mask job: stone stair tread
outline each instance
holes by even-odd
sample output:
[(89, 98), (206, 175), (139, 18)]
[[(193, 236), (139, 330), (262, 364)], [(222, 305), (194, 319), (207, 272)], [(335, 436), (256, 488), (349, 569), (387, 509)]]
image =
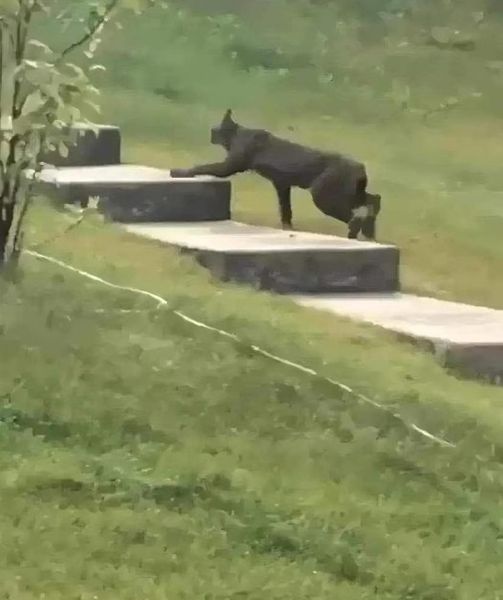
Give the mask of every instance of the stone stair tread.
[(258, 252), (290, 252), (335, 250), (343, 252), (352, 251), (360, 252), (381, 250), (385, 249), (392, 250), (395, 246), (373, 242), (354, 240), (331, 235), (299, 231), (285, 231), (270, 227), (251, 225), (229, 220), (201, 223), (146, 223), (123, 226), (130, 232), (163, 242), (193, 248), (223, 252), (253, 253)]
[(78, 203), (85, 206), (90, 198), (99, 198), (98, 209), (111, 220), (121, 222), (193, 222), (225, 220), (230, 218), (231, 181), (212, 177), (172, 178), (169, 170), (133, 164), (117, 164), (113, 165), (78, 167), (44, 167), (38, 179), (39, 191), (63, 204)]
[(503, 346), (503, 310), (494, 309), (402, 293), (390, 294), (362, 294), (306, 296), (298, 295), (294, 296), (295, 301), (302, 305), (329, 311), (341, 315), (361, 320), (406, 334), (457, 344), (495, 344)]
[(119, 164), (117, 165), (89, 166), (75, 167), (47, 167), (42, 170), (39, 178), (41, 182), (57, 185), (96, 185), (107, 186), (122, 185), (130, 183), (136, 185), (144, 183), (148, 184), (160, 182), (164, 183), (179, 182), (195, 182), (214, 181), (218, 179), (207, 176), (200, 176), (193, 178), (172, 178), (169, 170), (134, 164)]
[(396, 291), (399, 287), (399, 252), (397, 247), (307, 232), (290, 232), (268, 227), (255, 226), (228, 220), (192, 223), (155, 223), (123, 224), (124, 230), (139, 236), (177, 247), (192, 254), (219, 279), (251, 285), (260, 289), (284, 293), (298, 292), (302, 293), (364, 291)]

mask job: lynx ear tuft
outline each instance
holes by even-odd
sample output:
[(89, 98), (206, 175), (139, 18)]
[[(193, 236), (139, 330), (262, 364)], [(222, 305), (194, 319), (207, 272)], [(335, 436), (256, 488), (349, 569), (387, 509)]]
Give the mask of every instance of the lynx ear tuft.
[(229, 108), (225, 113), (222, 123), (229, 124), (233, 124), (234, 122), (232, 116), (232, 109)]

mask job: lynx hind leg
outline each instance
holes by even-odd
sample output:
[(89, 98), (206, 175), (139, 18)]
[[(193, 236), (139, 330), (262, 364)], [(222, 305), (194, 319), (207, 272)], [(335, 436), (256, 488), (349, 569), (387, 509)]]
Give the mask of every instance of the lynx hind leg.
[(348, 224), (348, 239), (356, 239), (358, 235), (362, 229), (364, 224), (369, 218), (369, 209), (366, 205), (362, 205), (352, 209), (352, 216), (350, 221)]
[(381, 207), (381, 196), (377, 194), (367, 194), (367, 205), (369, 209), (369, 214), (363, 220), (361, 231), (364, 237), (374, 241), (376, 238), (376, 223)]
[(380, 209), (380, 196), (373, 194), (369, 194), (366, 190), (368, 182), (366, 174), (362, 174), (356, 181), (353, 197), (353, 205), (351, 213), (351, 219), (348, 225), (348, 237), (355, 240), (360, 232), (368, 239), (375, 239), (375, 221)]
[(347, 224), (351, 218), (351, 211), (347, 193), (344, 188), (344, 183), (336, 169), (327, 169), (316, 179), (311, 187), (311, 193), (313, 202), (318, 209), (324, 214)]
[(361, 230), (362, 234), (367, 240), (372, 241), (376, 240), (376, 217), (369, 217), (363, 220)]

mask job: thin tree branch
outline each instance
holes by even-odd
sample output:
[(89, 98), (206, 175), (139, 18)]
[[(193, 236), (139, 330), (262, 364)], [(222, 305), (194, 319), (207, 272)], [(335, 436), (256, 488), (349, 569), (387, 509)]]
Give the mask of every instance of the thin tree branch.
[[(51, 244), (66, 235), (71, 231), (77, 228), (84, 220), (87, 215), (85, 210), (76, 220), (71, 223), (64, 229), (60, 232), (49, 238), (43, 240), (34, 245), (29, 247), (30, 250), (37, 250), (46, 245)], [(19, 245), (19, 251), (22, 251), (22, 247)]]
[(15, 261), (18, 258), (22, 250), (23, 234), (24, 233), (23, 228), (24, 221), (32, 202), (34, 194), (34, 186), (37, 176), (41, 171), (43, 167), (41, 162), (37, 160), (32, 176), (24, 193), (23, 202), (14, 227), (14, 232), (12, 244), (12, 252)]
[[(16, 63), (18, 67), (22, 64), (23, 59), (25, 55), (28, 34), (33, 16), (33, 7), (28, 7), (22, 2), (20, 8), (20, 13), (17, 25), (16, 56)], [(17, 119), (21, 114), (24, 103), (20, 103), (19, 101), (21, 90), (21, 82), (17, 77), (15, 83), (13, 109), (13, 118)]]
[(61, 52), (59, 60), (63, 59), (70, 53), (81, 47), (90, 41), (91, 41), (94, 36), (104, 25), (113, 11), (119, 5), (119, 0), (111, 0), (100, 17), (96, 21), (96, 22), (81, 38), (70, 45)]

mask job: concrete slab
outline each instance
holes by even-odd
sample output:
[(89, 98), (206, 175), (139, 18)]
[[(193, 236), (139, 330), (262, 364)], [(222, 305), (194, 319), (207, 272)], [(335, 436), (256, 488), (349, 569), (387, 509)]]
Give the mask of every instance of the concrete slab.
[(121, 162), (121, 137), (120, 128), (108, 125), (96, 125), (96, 132), (89, 125), (81, 123), (76, 123), (69, 131), (75, 132), (80, 134), (76, 139), (76, 143), (68, 146), (68, 157), (63, 157), (56, 151), (45, 154), (42, 158), (42, 162), (55, 166), (92, 166), (118, 164)]
[(503, 311), (399, 293), (393, 294), (370, 294), (338, 296), (334, 295), (310, 296), (293, 296), (294, 300), (304, 306), (323, 310), (376, 325), (395, 332), (408, 339), (416, 340), (435, 353), (444, 366), (457, 369), (464, 373), (478, 377), (484, 377), (501, 383), (503, 376)]
[(231, 221), (208, 223), (166, 224), (154, 223), (124, 226), (129, 232), (178, 247), (195, 255), (198, 261), (220, 279), (253, 285), (258, 288), (282, 293), (299, 292), (305, 293), (367, 291), (396, 291), (399, 285), (399, 252), (397, 247), (304, 232), (287, 232), (277, 229), (247, 225)]
[(84, 206), (90, 197), (100, 197), (98, 209), (112, 220), (122, 222), (188, 221), (195, 222), (209, 220), (213, 221), (230, 219), (231, 181), (209, 177), (171, 179), (169, 170), (165, 170), (135, 165), (109, 165), (111, 166), (87, 167), (45, 168), (39, 176), (39, 191), (50, 195), (65, 203), (79, 203)]

